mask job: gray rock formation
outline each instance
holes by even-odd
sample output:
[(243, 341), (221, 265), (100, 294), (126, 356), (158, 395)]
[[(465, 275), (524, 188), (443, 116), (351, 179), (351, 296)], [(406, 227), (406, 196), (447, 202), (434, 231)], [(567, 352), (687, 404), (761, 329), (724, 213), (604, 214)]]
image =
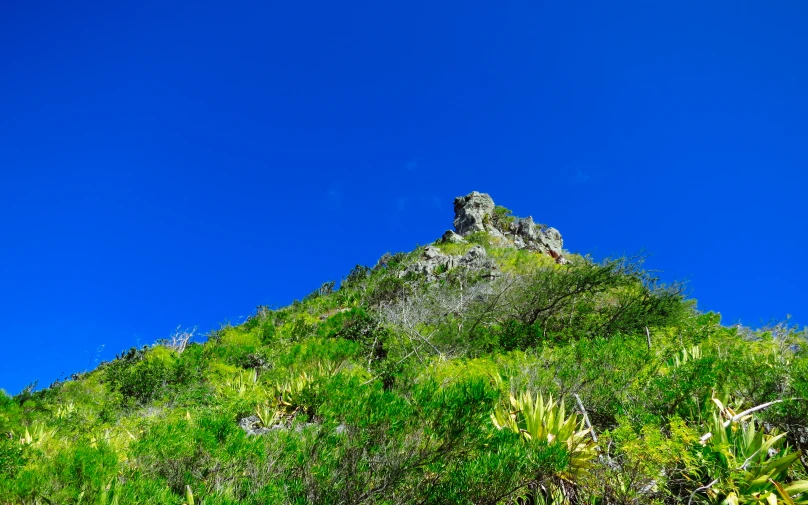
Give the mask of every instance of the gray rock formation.
[[(494, 245), (534, 251), (549, 255), (559, 263), (568, 262), (563, 256), (563, 243), (561, 235), (556, 229), (534, 223), (532, 217), (522, 218), (495, 219), (495, 204), (489, 195), (475, 191), (465, 196), (457, 197), (454, 202), (455, 217), (454, 221), (455, 231), (447, 231), (437, 243), (442, 244), (464, 244), (468, 242), (464, 237), (476, 232), (487, 232), (493, 239)], [(409, 265), (398, 274), (401, 279), (413, 274), (426, 277), (427, 281), (434, 281), (444, 274), (458, 267), (462, 267), (477, 271), (482, 271), (485, 277), (495, 277), (500, 274), (495, 261), (487, 256), (486, 250), (481, 245), (475, 245), (462, 256), (443, 253), (439, 247), (431, 245), (424, 248), (421, 258)]]
[(554, 228), (536, 224), (531, 217), (515, 219), (506, 226), (498, 228), (495, 223), (494, 214), (495, 204), (489, 195), (475, 191), (465, 196), (457, 197), (454, 202), (455, 217), (454, 224), (457, 233), (450, 235), (448, 231), (442, 238), (442, 242), (454, 242), (474, 232), (486, 231), (503, 245), (540, 252), (552, 256), (559, 264), (568, 262), (563, 256), (563, 242), (560, 232)]
[(518, 236), (529, 242), (532, 242), (538, 240), (540, 235), (540, 228), (535, 225), (531, 216), (518, 220), (512, 227), (514, 233)]
[(490, 216), (493, 214), (495, 205), (491, 197), (487, 194), (481, 193), (475, 191), (465, 196), (454, 199), (454, 212), (455, 210), (454, 226), (457, 232), (462, 236), (481, 231), (489, 231), (486, 226), (486, 222), (490, 220)]
[(516, 248), (524, 248), (544, 253), (549, 255), (558, 261), (562, 263), (567, 261), (563, 257), (563, 241), (560, 232), (555, 228), (534, 224), (532, 217), (526, 217), (528, 218), (518, 219), (510, 225), (505, 236), (512, 239)]
[(440, 241), (442, 243), (466, 243), (465, 239), (460, 235), (451, 230), (447, 230), (442, 237)]
[(484, 270), (487, 276), (494, 276), (498, 274), (496, 262), (487, 256), (485, 249), (478, 245), (474, 246), (462, 256), (457, 255), (445, 254), (437, 247), (430, 245), (424, 249), (421, 259), (409, 265), (406, 269), (399, 273), (399, 277), (406, 277), (412, 273), (426, 276), (428, 281), (436, 280), (441, 275), (458, 267), (463, 267), (473, 270)]
[(399, 273), (399, 277), (405, 277), (413, 273), (425, 276), (432, 281), (437, 275), (455, 268), (459, 263), (459, 257), (454, 255), (449, 255), (442, 253), (437, 247), (429, 245), (425, 248), (421, 259), (409, 265), (406, 269)]
[(538, 242), (545, 248), (545, 252), (550, 255), (559, 262), (565, 263), (566, 261), (563, 256), (563, 241), (560, 232), (556, 229), (548, 226), (540, 236)]
[(240, 419), (238, 425), (245, 431), (247, 435), (262, 435), (271, 431), (269, 428), (263, 427), (262, 423), (258, 417), (253, 415)]
[(492, 259), (487, 257), (487, 253), (483, 247), (479, 245), (475, 245), (462, 257), (458, 261), (459, 265), (465, 266), (469, 268), (478, 270), (483, 269), (488, 269), (492, 270), (496, 268), (496, 262)]

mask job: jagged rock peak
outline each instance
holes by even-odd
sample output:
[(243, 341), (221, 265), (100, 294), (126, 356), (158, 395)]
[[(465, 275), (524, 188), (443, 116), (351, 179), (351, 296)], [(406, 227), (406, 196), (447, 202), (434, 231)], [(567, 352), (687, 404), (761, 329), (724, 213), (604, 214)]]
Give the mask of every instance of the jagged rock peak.
[(486, 225), (486, 216), (492, 216), (495, 208), (493, 200), (489, 195), (475, 191), (465, 196), (457, 197), (454, 201), (454, 212), (455, 210), (454, 226), (458, 234), (464, 236), (474, 232), (489, 231)]
[(554, 228), (536, 224), (530, 216), (526, 218), (510, 218), (506, 220), (498, 219), (495, 212), (496, 206), (490, 195), (475, 191), (467, 195), (458, 197), (454, 201), (455, 218), (453, 223), (457, 233), (449, 231), (444, 235), (443, 240), (455, 242), (472, 233), (484, 231), (489, 233), (493, 237), (515, 247), (538, 251), (550, 255), (559, 263), (563, 263), (567, 261), (563, 256), (563, 242), (560, 232)]

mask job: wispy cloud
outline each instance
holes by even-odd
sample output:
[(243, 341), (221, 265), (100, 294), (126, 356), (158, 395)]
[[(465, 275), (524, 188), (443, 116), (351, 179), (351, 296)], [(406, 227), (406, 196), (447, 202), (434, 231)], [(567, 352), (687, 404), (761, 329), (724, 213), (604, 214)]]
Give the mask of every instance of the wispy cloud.
[(582, 171), (582, 170), (578, 169), (572, 181), (575, 184), (585, 184), (589, 182), (590, 180), (590, 176), (589, 174)]

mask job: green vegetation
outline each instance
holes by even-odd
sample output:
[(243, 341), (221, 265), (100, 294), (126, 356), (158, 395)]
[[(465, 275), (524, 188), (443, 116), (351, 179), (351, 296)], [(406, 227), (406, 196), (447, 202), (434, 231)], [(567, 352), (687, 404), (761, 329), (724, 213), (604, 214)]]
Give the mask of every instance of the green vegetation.
[(516, 219), (513, 215), (511, 210), (501, 206), (495, 206), (494, 211), (491, 218), (495, 227), (504, 232), (509, 230), (509, 227), (514, 223)]
[[(572, 254), (564, 266), (538, 253), (494, 245), (483, 232), (460, 244), (438, 244), (444, 253), (461, 255), (479, 243), (497, 263), (497, 276), (464, 267), (444, 267), (435, 283), (405, 270), (421, 253), (384, 255), (374, 267), (356, 266), (339, 285), (329, 281), (302, 300), (274, 311), (260, 306), (244, 324), (219, 328), (202, 343), (189, 342), (181, 332), (155, 346), (130, 349), (94, 370), (36, 392), (32, 386), (13, 398), (0, 391), (0, 504), (456, 504), (808, 504), (808, 400), (808, 347), (805, 332), (782, 324), (760, 331), (722, 326), (717, 314), (699, 312), (678, 285), (663, 285), (634, 257), (596, 261)], [(509, 210), (498, 207), (492, 218), (496, 227), (507, 228), (513, 220)]]

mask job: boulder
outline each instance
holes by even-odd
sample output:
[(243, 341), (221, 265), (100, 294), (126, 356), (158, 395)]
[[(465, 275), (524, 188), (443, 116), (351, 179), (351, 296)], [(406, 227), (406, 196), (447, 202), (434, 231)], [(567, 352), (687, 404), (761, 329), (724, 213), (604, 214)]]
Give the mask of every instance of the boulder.
[(485, 262), (487, 258), (487, 254), (484, 248), (479, 245), (475, 245), (460, 259), (459, 264), (467, 266), (474, 266), (481, 265)]
[(424, 253), (424, 257), (428, 260), (433, 260), (440, 257), (444, 256), (442, 252), (437, 247), (429, 245), (425, 248)]
[(462, 236), (481, 231), (488, 231), (487, 223), (490, 222), (490, 217), (493, 213), (495, 205), (492, 199), (488, 194), (480, 193), (475, 191), (465, 196), (457, 197), (454, 201), (454, 208), (455, 214), (454, 225), (456, 232)]
[(482, 270), (487, 271), (487, 277), (494, 277), (498, 274), (496, 262), (487, 256), (485, 249), (479, 245), (475, 245), (459, 260), (458, 264), (473, 270)]
[(245, 431), (247, 435), (262, 435), (269, 432), (271, 430), (262, 426), (261, 420), (257, 416), (253, 415), (240, 419), (238, 423), (240, 428), (241, 428)]
[(560, 233), (556, 228), (548, 227), (543, 231), (538, 240), (542, 245), (547, 253), (557, 260), (563, 260), (563, 241)]
[(447, 230), (442, 237), (440, 241), (442, 243), (466, 243), (465, 239), (460, 235), (451, 230)]
[(515, 224), (515, 234), (521, 237), (528, 242), (536, 241), (540, 234), (540, 230), (533, 221), (532, 217), (530, 216), (526, 218), (518, 220)]

